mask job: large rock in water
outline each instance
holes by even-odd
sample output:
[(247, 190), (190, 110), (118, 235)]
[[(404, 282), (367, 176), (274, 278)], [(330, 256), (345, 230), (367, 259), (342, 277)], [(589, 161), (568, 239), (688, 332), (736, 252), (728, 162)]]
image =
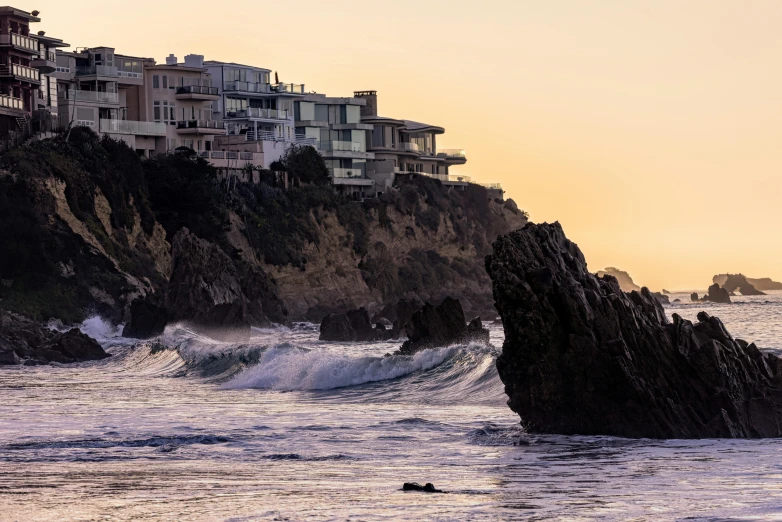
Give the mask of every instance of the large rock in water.
[(742, 341), (733, 340), (719, 320), (701, 312), (696, 325), (675, 315), (670, 323), (661, 305), (646, 289), (628, 294), (621, 291), (614, 277), (600, 279), (589, 273), (582, 251), (566, 238), (559, 224), (529, 225), (497, 240), (485, 265), (493, 282), (494, 299), (504, 325), (506, 339), (497, 366), (512, 408), (531, 432), (661, 438), (782, 437), (782, 360)]
[(728, 291), (715, 283), (709, 287), (708, 292), (703, 298), (703, 301), (706, 301), (723, 304), (730, 304), (731, 302), (730, 295)]
[(143, 298), (136, 299), (131, 305), (130, 309), (131, 319), (125, 326), (123, 330), (123, 337), (139, 339), (149, 339), (163, 333), (168, 320), (168, 312), (158, 295), (151, 295)]
[(401, 348), (400, 353), (408, 355), (424, 349), (474, 341), (489, 343), (489, 332), (482, 327), (481, 320), (477, 318), (471, 322), (469, 328), (466, 323), (464, 313), (459, 300), (448, 297), (438, 306), (427, 303), (419, 310), (413, 314), (405, 327), (408, 338)]
[(721, 274), (713, 277), (713, 282), (721, 287), (729, 294), (733, 294), (737, 291), (744, 296), (761, 296), (766, 294), (758, 289), (742, 274)]
[(323, 319), (320, 329), (320, 340), (326, 341), (345, 342), (362, 342), (387, 339), (391, 337), (392, 332), (382, 327), (373, 327), (370, 321), (370, 316), (368, 312), (364, 307), (359, 309), (339, 314), (330, 314)]
[(18, 315), (4, 311), (0, 311), (0, 365), (4, 365), (24, 363), (29, 364), (44, 364), (55, 362), (64, 364), (104, 359), (110, 357), (97, 342), (77, 329), (73, 329), (63, 333), (50, 329), (45, 326)]

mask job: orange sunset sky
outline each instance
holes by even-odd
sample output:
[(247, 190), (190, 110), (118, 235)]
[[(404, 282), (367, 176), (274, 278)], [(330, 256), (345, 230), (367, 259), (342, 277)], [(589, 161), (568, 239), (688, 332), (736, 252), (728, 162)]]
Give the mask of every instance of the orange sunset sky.
[(597, 0), (416, 0), (325, 0), (269, 1), (137, 0), (133, 2), (38, 0), (13, 6), (41, 12), (38, 28), (75, 46), (113, 46), (118, 53), (150, 57), (162, 62), (168, 54), (202, 54), (211, 59), (239, 62), (277, 70), (281, 81), (306, 84), (307, 90), (347, 97), (355, 90), (378, 90), (380, 114), (435, 124), (447, 128), (437, 146), (466, 149), (469, 163), (458, 170), (479, 181), (502, 182), (507, 194), (537, 222), (560, 220), (569, 236), (583, 249), (593, 272), (612, 264), (630, 272), (636, 282), (654, 289), (706, 289), (713, 274), (727, 271), (782, 280), (782, 236), (777, 229), (782, 222), (782, 30), (782, 2), (770, 0)]

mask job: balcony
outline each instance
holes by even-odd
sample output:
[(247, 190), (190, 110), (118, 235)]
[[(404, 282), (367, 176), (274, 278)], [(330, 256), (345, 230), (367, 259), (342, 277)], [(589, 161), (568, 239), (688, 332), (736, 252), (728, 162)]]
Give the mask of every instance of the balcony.
[(366, 152), (365, 148), (362, 143), (343, 141), (322, 141), (318, 143), (318, 150), (326, 152)]
[(210, 162), (214, 167), (231, 168), (242, 168), (248, 163), (258, 166), (263, 166), (263, 153), (230, 151), (202, 151), (195, 152), (199, 157)]
[(284, 136), (280, 136), (271, 131), (260, 131), (256, 134), (253, 129), (249, 129), (245, 135), (245, 141), (259, 141), (280, 142), (284, 142), (315, 147), (317, 140), (314, 138), (309, 138), (302, 135), (295, 135), (295, 137), (291, 139), (285, 138)]
[(280, 83), (275, 85), (271, 86), (272, 90), (277, 93), (296, 94), (305, 94), (305, 88), (304, 84), (290, 84)]
[(40, 75), (39, 71), (33, 68), (17, 64), (13, 64), (9, 65), (0, 65), (0, 77), (12, 77), (24, 81), (40, 83)]
[(118, 67), (101, 65), (94, 65), (92, 66), (76, 66), (76, 76), (90, 76), (109, 77), (113, 78), (118, 77)]
[(208, 135), (225, 134), (225, 127), (223, 121), (205, 120), (186, 120), (186, 121), (177, 121), (177, 131), (182, 134), (203, 134)]
[(416, 152), (416, 153), (420, 152), (420, 148), (418, 144), (417, 143), (409, 142), (402, 142), (398, 144), (398, 149), (403, 151), (412, 152)]
[(272, 92), (271, 87), (268, 83), (255, 83), (240, 81), (226, 81), (224, 84), (224, 90), (227, 92), (240, 92), (253, 93), (268, 94)]
[(167, 128), (165, 123), (155, 122), (148, 122), (125, 120), (100, 119), (100, 133), (137, 135), (150, 136), (165, 136)]
[(9, 45), (22, 50), (31, 52), (35, 54), (39, 54), (39, 48), (37, 39), (15, 33), (6, 34), (0, 35), (0, 45)]
[(103, 92), (99, 91), (75, 90), (68, 90), (68, 99), (72, 101), (83, 102), (109, 104), (119, 104), (119, 97), (118, 93)]
[(40, 73), (45, 74), (49, 74), (56, 71), (57, 69), (56, 61), (48, 58), (39, 57), (37, 58), (33, 58), (30, 62), (31, 67), (37, 69)]
[(450, 164), (464, 164), (467, 162), (465, 150), (461, 149), (441, 149), (437, 151), (437, 158), (443, 158)]
[(215, 100), (219, 98), (219, 90), (217, 87), (213, 87), (193, 85), (181, 86), (176, 89), (176, 99), (181, 100)]
[(17, 111), (24, 111), (24, 103), (22, 99), (17, 98), (3, 94), (0, 94), (0, 109), (12, 110)]
[(138, 79), (143, 79), (143, 73), (139, 72), (127, 71), (121, 70), (117, 70), (117, 74), (116, 75), (121, 78)]
[(247, 119), (250, 118), (264, 119), (279, 120), (285, 120), (289, 119), (289, 111), (280, 109), (247, 108), (242, 110), (230, 111), (227, 113), (229, 118)]
[(363, 173), (361, 169), (339, 168), (334, 168), (330, 170), (332, 171), (333, 178), (364, 178)]

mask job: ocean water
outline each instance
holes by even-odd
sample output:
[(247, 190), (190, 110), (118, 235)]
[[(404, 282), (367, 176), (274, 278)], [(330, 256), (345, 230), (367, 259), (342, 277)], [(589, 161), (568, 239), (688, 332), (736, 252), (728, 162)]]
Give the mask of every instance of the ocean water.
[[(317, 326), (304, 324), (288, 329), (257, 331), (248, 345), (222, 345), (179, 328), (170, 328), (157, 345), (118, 339), (118, 330), (95, 317), (81, 327), (114, 354), (109, 360), (66, 367), (0, 368), (0, 520), (231, 520), (353, 520), (782, 520), (782, 440), (737, 440), (663, 441), (525, 434), (508, 408), (494, 364), (503, 337), (500, 327), (492, 326), (493, 348), (474, 345), (445, 347), (408, 357), (384, 356), (398, 348), (397, 342), (344, 345), (317, 342)], [(757, 343), (761, 348), (782, 352), (782, 293), (763, 297), (737, 298), (734, 305), (674, 304), (667, 311), (693, 319), (700, 309), (721, 317), (734, 335)], [(446, 494), (425, 494), (400, 490), (404, 481), (432, 482)]]

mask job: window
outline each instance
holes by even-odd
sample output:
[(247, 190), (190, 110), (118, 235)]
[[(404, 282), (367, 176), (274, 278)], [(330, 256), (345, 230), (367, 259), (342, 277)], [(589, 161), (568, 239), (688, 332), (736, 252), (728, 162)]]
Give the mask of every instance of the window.
[(162, 77), (162, 86), (164, 89), (168, 88), (168, 77), (169, 76), (165, 75), (163, 76)]
[(161, 110), (160, 103), (159, 101), (155, 101), (153, 105), (153, 117), (154, 121), (159, 122), (161, 121)]
[(160, 88), (160, 79), (159, 75), (153, 75), (153, 88), (156, 89)]
[(172, 102), (170, 106), (170, 121), (171, 125), (175, 125), (176, 123), (175, 111), (176, 109), (175, 104)]

